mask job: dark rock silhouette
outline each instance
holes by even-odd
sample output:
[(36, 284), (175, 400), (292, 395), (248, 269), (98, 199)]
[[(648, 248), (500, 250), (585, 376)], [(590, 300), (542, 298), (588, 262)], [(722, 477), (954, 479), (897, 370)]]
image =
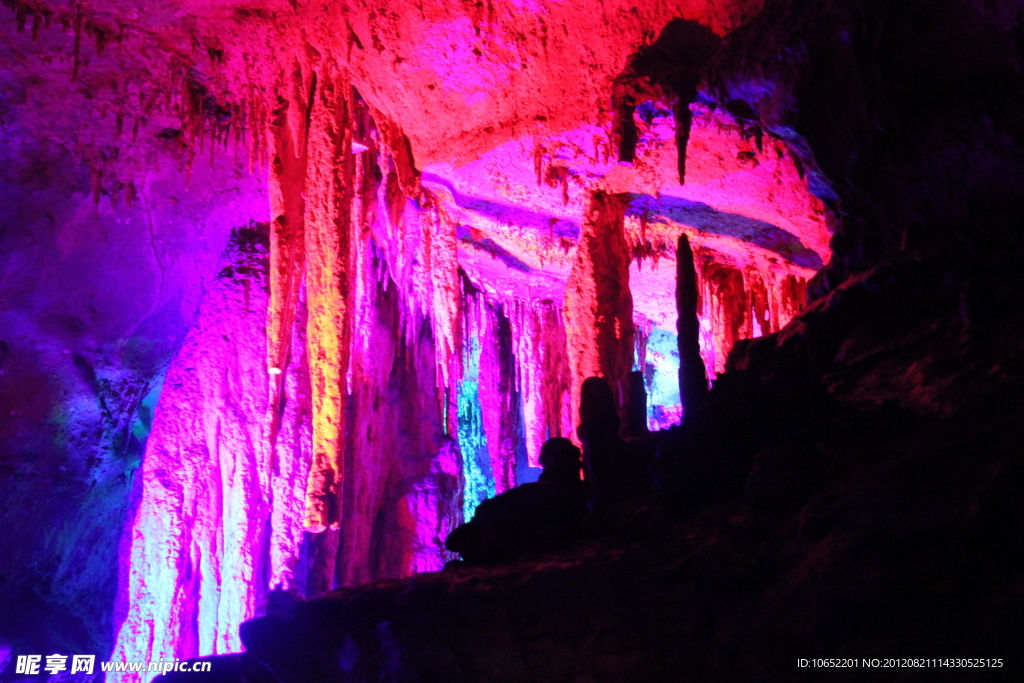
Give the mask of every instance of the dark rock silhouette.
[(677, 287), (676, 294), (678, 318), (677, 323), (680, 366), (679, 375), (680, 396), (688, 419), (699, 413), (706, 399), (708, 389), (706, 367), (700, 355), (699, 338), (699, 319), (697, 314), (698, 286), (692, 251), (687, 236), (684, 234), (679, 237), (677, 253)]
[(627, 437), (643, 438), (649, 434), (647, 419), (647, 396), (644, 373), (640, 371), (632, 371), (629, 377), (629, 401), (625, 408), (626, 413)]
[(583, 467), (590, 494), (591, 512), (602, 512), (619, 503), (645, 495), (650, 489), (647, 465), (636, 446), (625, 441), (618, 436), (619, 418), (612, 390), (606, 380), (600, 377), (590, 377), (584, 381), (581, 392), (580, 423), (577, 433), (583, 445)]
[(580, 450), (567, 439), (554, 437), (543, 445), (540, 456), (543, 472), (537, 482), (520, 485), (483, 502), (477, 507), (473, 520), (458, 527), (446, 539), (445, 545), (448, 550), (459, 553), (467, 564), (484, 564), (513, 559), (524, 553), (551, 550), (565, 545), (577, 537), (586, 509), (586, 489), (580, 478)]

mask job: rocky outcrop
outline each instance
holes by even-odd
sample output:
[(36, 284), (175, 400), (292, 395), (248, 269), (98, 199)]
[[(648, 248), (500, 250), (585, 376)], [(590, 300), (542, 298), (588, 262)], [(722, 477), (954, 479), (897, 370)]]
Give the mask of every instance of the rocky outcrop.
[(1017, 2), (980, 3), (966, 0), (937, 3), (915, 2), (871, 7), (859, 2), (768, 2), (762, 15), (727, 38), (707, 81), (716, 98), (737, 115), (760, 125), (766, 133), (785, 139), (810, 178), (812, 190), (839, 213), (833, 245), (836, 256), (817, 278), (812, 298), (829, 291), (851, 275), (908, 246), (937, 234), (958, 234), (974, 218), (1011, 211), (1020, 190), (1021, 73), (1019, 64), (1021, 9)]
[[(759, 452), (742, 500), (668, 523), (656, 508), (642, 508), (620, 519), (618, 539), (583, 543), (571, 549), (492, 570), (459, 570), (343, 591), (302, 606), (292, 621), (266, 616), (242, 627), (248, 654), (281, 681), (404, 679), (465, 681), (484, 680), (801, 680), (798, 658), (970, 657), (1009, 657), (1013, 651), (1023, 558), (1014, 540), (1024, 524), (1020, 502), (1023, 471), (1007, 449), (1021, 438), (1018, 406), (992, 413), (993, 404), (980, 403), (942, 423), (891, 407), (818, 421), (797, 438)], [(982, 680), (991, 672), (934, 669), (904, 672), (910, 680)]]
[(126, 544), (121, 540), (125, 520), (133, 518), (139, 494), (132, 477), (139, 467), (168, 363), (195, 319), (205, 285), (214, 273), (232, 226), (266, 218), (258, 176), (235, 175), (231, 163), (195, 167), (190, 183), (177, 158), (161, 156), (159, 137), (146, 142), (154, 164), (134, 177), (134, 199), (100, 191), (69, 143), (13, 136), (7, 127), (2, 155), (0, 257), (0, 539), (6, 549), (0, 562), (0, 637), (17, 652), (109, 652), (121, 612), (114, 608), (119, 581), (126, 580)]

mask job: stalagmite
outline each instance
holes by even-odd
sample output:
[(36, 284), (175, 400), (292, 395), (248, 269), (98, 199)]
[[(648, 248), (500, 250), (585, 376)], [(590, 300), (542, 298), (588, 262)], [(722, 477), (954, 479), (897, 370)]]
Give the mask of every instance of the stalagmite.
[(620, 406), (628, 402), (628, 377), (633, 365), (633, 302), (629, 287), (629, 270), (630, 254), (624, 232), (624, 214), (630, 198), (626, 195), (613, 195), (598, 191), (592, 197), (577, 247), (576, 254), (566, 287), (564, 311), (571, 383), (572, 415), (578, 415), (582, 382), (588, 377), (598, 375), (607, 379)]
[(269, 130), (266, 135), (273, 145), (268, 186), (271, 207), (270, 263), (267, 344), (267, 361), (271, 378), (271, 440), (279, 427), (278, 415), (283, 372), (288, 363), (288, 354), (299, 289), (304, 271), (304, 251), (305, 179), (307, 163), (307, 138), (304, 114), (308, 105), (301, 70), (296, 71), (290, 90), (299, 96), (292, 101), (278, 94), (271, 118), (267, 122)]
[(679, 238), (677, 253), (677, 269), (676, 292), (678, 317), (677, 322), (680, 366), (679, 373), (680, 396), (685, 411), (691, 415), (700, 411), (708, 390), (706, 367), (700, 353), (700, 321), (698, 315), (698, 283), (693, 254), (687, 236), (683, 233)]
[(647, 397), (644, 376), (642, 371), (634, 371), (629, 374), (629, 402), (625, 408), (628, 436), (640, 437), (648, 433), (647, 418)]

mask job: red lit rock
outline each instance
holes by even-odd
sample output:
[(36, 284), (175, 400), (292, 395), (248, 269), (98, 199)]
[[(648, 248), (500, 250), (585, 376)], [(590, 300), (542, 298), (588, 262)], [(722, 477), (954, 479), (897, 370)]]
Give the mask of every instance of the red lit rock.
[(350, 274), (353, 248), (352, 203), (356, 182), (352, 144), (354, 97), (349, 81), (326, 68), (311, 87), (314, 101), (309, 104), (308, 164), (304, 186), (304, 225), (305, 281), (308, 311), (307, 326), (307, 350), (312, 391), (313, 443), (314, 456), (307, 493), (307, 527), (315, 532), (339, 524), (340, 506), (330, 500), (338, 496), (344, 477), (344, 400), (351, 334)]
[(593, 196), (576, 249), (576, 258), (566, 286), (564, 316), (566, 320), (567, 353), (569, 360), (572, 415), (579, 415), (580, 388), (587, 377), (602, 376), (608, 381), (620, 406), (628, 401), (628, 376), (633, 364), (633, 320), (632, 299), (629, 287), (628, 249), (623, 228), (623, 221), (628, 199), (625, 195), (609, 195), (599, 191)]

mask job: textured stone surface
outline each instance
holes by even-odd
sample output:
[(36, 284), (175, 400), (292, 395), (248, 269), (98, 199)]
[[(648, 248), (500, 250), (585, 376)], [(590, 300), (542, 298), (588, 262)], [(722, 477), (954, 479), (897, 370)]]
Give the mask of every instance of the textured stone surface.
[[(250, 616), (269, 580), (270, 517), (276, 502), (270, 494), (271, 480), (283, 473), (301, 481), (309, 462), (298, 467), (286, 462), (271, 468), (266, 425), (267, 379), (260, 362), (265, 353), (267, 232), (265, 223), (261, 228), (244, 228), (236, 232), (197, 317), (167, 372), (139, 475), (140, 498), (132, 525), (128, 562), (127, 593), (131, 599), (113, 658), (130, 659), (138, 652), (151, 651), (154, 658), (237, 651), (237, 623)], [(287, 562), (296, 563), (299, 548), (284, 548)]]
[[(844, 209), (834, 265), (817, 286), (833, 290), (778, 333), (737, 345), (709, 396), (703, 419), (666, 435), (661, 448), (662, 491), (678, 522), (662, 526), (640, 510), (611, 520), (615, 541), (591, 540), (565, 553), (528, 559), (501, 569), (447, 572), (345, 591), (306, 606), (293, 623), (255, 622), (249, 650), (288, 680), (358, 680), (386, 675), (453, 680), (667, 680), (784, 680), (797, 678), (796, 657), (886, 656), (889, 651), (1013, 652), (1024, 559), (1013, 539), (1022, 526), (1020, 462), (1021, 320), (1013, 303), (1021, 290), (1019, 210), (1003, 193), (1020, 178), (1019, 143), (1022, 131), (1015, 103), (1000, 104), (1001, 92), (1015, 93), (1021, 79), (1011, 10), (952, 2), (885, 16), (876, 4), (781, 2), (728, 44), (718, 65), (736, 113), (785, 138), (821, 197)], [(714, 288), (725, 353), (755, 322), (728, 309), (747, 306), (759, 326), (770, 295), (746, 284), (742, 268), (709, 259), (704, 277)], [(905, 117), (906, 98), (873, 99), (912, 72), (915, 92), (939, 92), (954, 74), (969, 75), (980, 60), (994, 77), (965, 90), (946, 90), (941, 104), (926, 102), (922, 118)], [(911, 51), (955, 53), (960, 41), (982, 32), (992, 43), (958, 70), (908, 60)], [(862, 129), (863, 113), (893, 126), (879, 137), (910, 134), (906, 158), (864, 152), (881, 141)], [(958, 177), (939, 172), (941, 156), (969, 159), (963, 188), (946, 187)], [(309, 643), (311, 633), (325, 634), (298, 657), (274, 649), (273, 642)], [(972, 672), (928, 671), (921, 680), (962, 680)], [(960, 112), (988, 118), (973, 129), (952, 123)], [(767, 47), (788, 50), (788, 58), (766, 61)], [(867, 72), (862, 90), (846, 67)], [(911, 214), (918, 225), (893, 227)], [(895, 50), (901, 59), (875, 62)], [(821, 166), (806, 163), (821, 150)]]
[[(26, 89), (17, 72), (4, 71), (0, 227), (0, 448), (3, 459), (0, 512), (3, 545), (0, 637), (19, 649), (109, 652), (116, 623), (115, 594), (126, 567), (118, 560), (122, 525), (133, 515), (133, 483), (169, 359), (192, 322), (232, 226), (267, 217), (259, 180), (229, 159), (196, 165), (189, 181), (182, 158), (168, 152), (159, 127), (143, 129), (133, 157), (149, 159), (133, 176), (131, 192), (96, 174), (82, 130), (65, 127), (73, 109), (85, 128), (97, 113), (77, 91)], [(8, 42), (16, 34), (12, 15), (3, 9), (4, 65), (17, 65), (17, 54), (32, 45), (29, 34)], [(40, 107), (55, 114), (42, 120), (25, 115)], [(64, 64), (64, 81), (71, 64)]]
[(628, 196), (599, 193), (594, 194), (582, 228), (573, 267), (566, 285), (565, 306), (567, 349), (569, 358), (572, 416), (580, 415), (580, 389), (585, 379), (595, 375), (605, 377), (619, 406), (629, 402), (628, 376), (633, 364), (633, 308), (629, 282), (628, 255), (623, 223)]

